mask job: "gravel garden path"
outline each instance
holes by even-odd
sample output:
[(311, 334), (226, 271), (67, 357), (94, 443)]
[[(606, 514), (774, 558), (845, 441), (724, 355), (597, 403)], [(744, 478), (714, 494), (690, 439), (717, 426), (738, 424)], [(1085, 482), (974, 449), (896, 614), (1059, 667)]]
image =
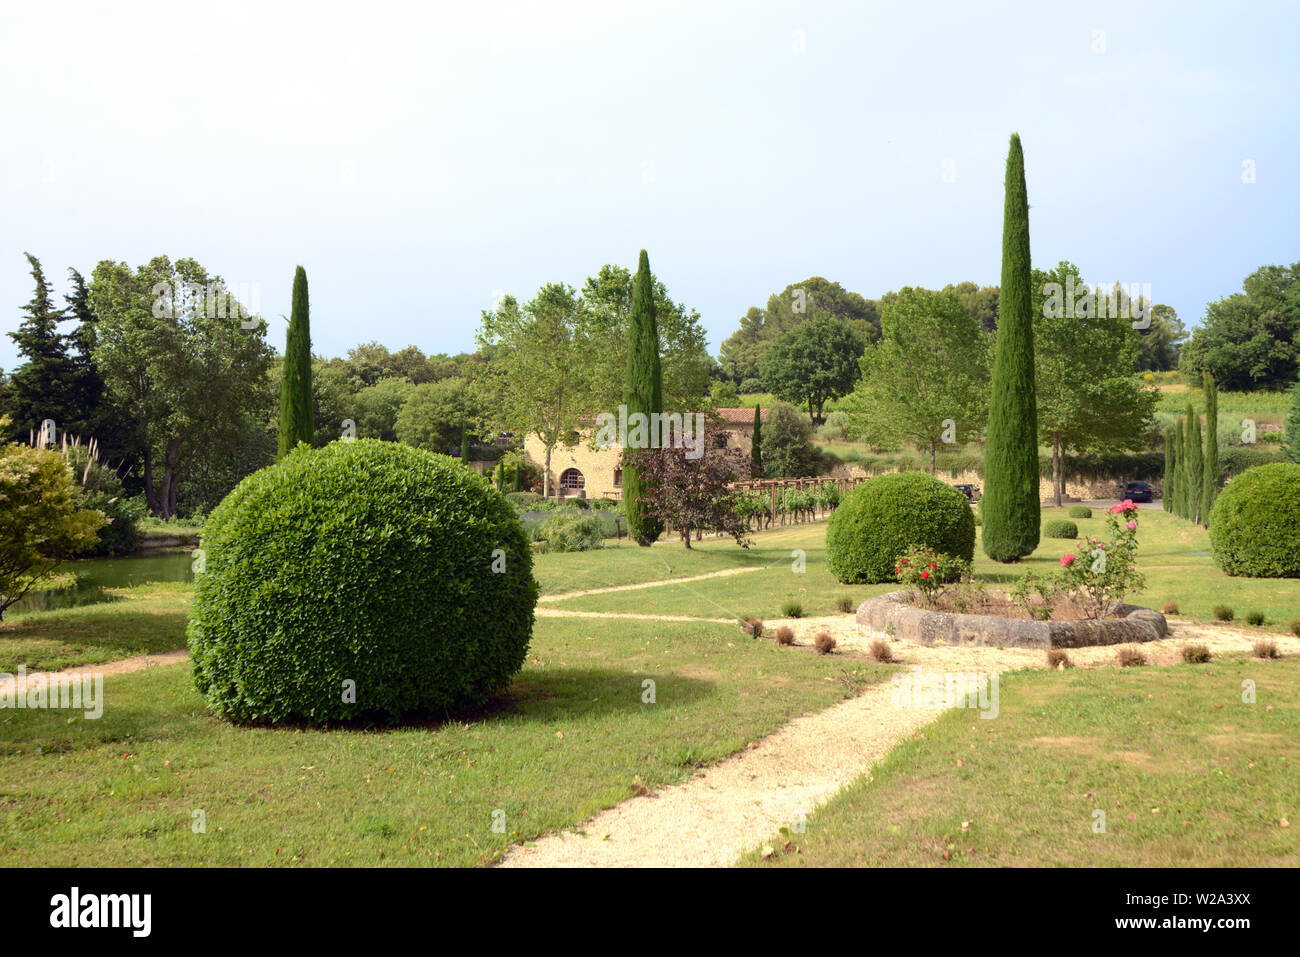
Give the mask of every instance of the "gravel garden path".
[[(941, 709), (894, 707), (892, 683), (887, 681), (827, 709), (795, 718), (780, 730), (684, 782), (629, 799), (592, 817), (578, 829), (550, 834), (532, 843), (512, 847), (498, 867), (719, 867), (731, 865), (744, 853), (776, 838), (781, 828), (790, 828), (846, 784), (867, 773), (890, 749), (937, 717)], [(901, 665), (927, 671), (994, 674), (1019, 668), (1046, 668), (1044, 651), (1018, 648), (927, 646), (889, 639), (891, 650)], [(1168, 638), (1139, 645), (1153, 665), (1180, 662), (1182, 646), (1190, 641), (1205, 644), (1213, 654), (1249, 652), (1262, 636), (1276, 642), (1280, 654), (1300, 654), (1299, 638), (1240, 627), (1172, 620)], [(806, 652), (816, 631), (828, 630), (837, 638), (840, 652), (865, 653), (873, 637), (857, 625), (852, 614), (783, 621), (795, 630), (797, 645), (791, 653)], [(1115, 667), (1116, 646), (1069, 649), (1071, 661), (1081, 667)], [(766, 621), (768, 633), (777, 622)]]

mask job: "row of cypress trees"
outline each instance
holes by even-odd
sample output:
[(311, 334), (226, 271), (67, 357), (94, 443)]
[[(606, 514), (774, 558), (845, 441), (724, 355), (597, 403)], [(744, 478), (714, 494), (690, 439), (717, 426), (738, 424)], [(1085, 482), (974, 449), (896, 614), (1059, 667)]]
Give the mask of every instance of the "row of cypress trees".
[(1206, 405), (1205, 428), (1202, 435), (1201, 419), (1189, 402), (1184, 417), (1165, 433), (1165, 462), (1163, 504), (1164, 509), (1178, 516), (1208, 527), (1209, 515), (1219, 490), (1219, 463), (1217, 433), (1217, 388), (1211, 374), (1203, 375), (1203, 389)]

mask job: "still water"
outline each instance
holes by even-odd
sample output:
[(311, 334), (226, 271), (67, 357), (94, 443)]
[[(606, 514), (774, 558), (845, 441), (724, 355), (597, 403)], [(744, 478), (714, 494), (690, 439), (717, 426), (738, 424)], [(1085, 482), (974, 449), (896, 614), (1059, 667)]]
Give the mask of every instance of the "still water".
[(111, 596), (104, 590), (111, 588), (129, 588), (153, 582), (188, 582), (193, 580), (192, 557), (190, 550), (176, 550), (150, 556), (96, 559), (68, 562), (61, 566), (60, 573), (76, 574), (76, 581), (62, 588), (31, 593), (5, 611), (7, 615), (87, 605), (110, 600)]

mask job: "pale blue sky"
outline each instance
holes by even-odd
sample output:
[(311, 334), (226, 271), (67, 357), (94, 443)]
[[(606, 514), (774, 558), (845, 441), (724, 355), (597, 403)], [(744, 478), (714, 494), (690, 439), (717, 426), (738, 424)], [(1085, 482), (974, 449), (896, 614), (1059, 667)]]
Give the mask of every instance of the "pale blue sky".
[[(0, 14), (0, 332), (15, 329), (32, 289), (22, 251), (36, 253), (62, 293), (69, 264), (88, 272), (104, 257), (139, 264), (158, 254), (193, 257), (231, 283), (260, 283), (263, 314), (286, 314), (295, 264), (310, 274), (314, 349), (334, 356), (372, 337), (394, 349), (412, 343), (430, 352), (466, 350), (496, 289), (527, 297), (548, 279), (578, 284), (607, 261), (633, 266), (643, 245), (674, 298), (700, 309), (714, 351), (745, 311), (789, 283), (817, 273), (872, 298), (899, 286), (998, 281), (1004, 159), (1010, 131), (1024, 138), (1035, 264), (1073, 259), (1088, 280), (1146, 282), (1190, 324), (1259, 264), (1299, 261), (1300, 68), (1295, 64), (1300, 15), (1296, 3), (1136, 3), (941, 3), (548, 3), (150, 4), (7, 3)], [(13, 342), (0, 336), (0, 368), (14, 366)], [(1254, 161), (1257, 182), (1242, 183), (1243, 161)]]

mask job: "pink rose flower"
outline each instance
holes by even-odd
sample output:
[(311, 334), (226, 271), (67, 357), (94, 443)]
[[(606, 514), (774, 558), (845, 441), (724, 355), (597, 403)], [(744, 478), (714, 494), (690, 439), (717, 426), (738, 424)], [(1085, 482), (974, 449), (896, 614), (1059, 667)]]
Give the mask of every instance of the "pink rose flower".
[(1135, 531), (1137, 527), (1137, 522), (1131, 519), (1127, 524), (1127, 528), (1131, 531)]
[(928, 570), (923, 570), (921, 573), (921, 578), (924, 580), (928, 579), (930, 574)]
[(1064, 554), (1060, 561), (1061, 567), (1069, 567), (1071, 563), (1075, 560), (1075, 555), (1071, 553)]

